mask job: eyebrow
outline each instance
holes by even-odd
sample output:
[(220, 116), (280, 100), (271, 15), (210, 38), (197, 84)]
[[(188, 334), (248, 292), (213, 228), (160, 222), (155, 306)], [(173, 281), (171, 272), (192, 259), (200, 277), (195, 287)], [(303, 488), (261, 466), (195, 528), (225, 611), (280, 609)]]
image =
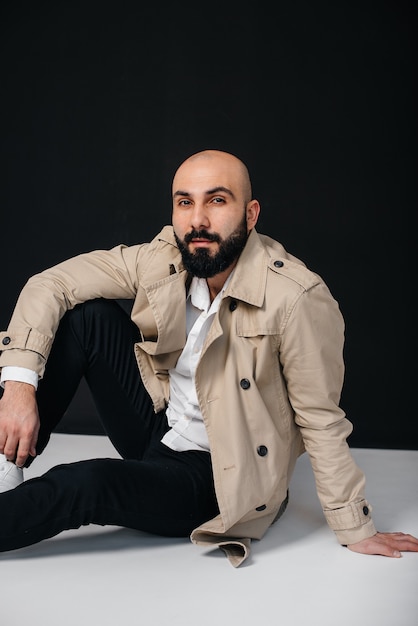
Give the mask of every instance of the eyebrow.
[[(222, 186), (217, 186), (217, 187), (210, 189), (205, 192), (205, 195), (212, 195), (220, 192), (224, 192), (232, 198), (236, 198), (235, 197), (233, 193), (229, 188)], [(190, 197), (192, 194), (189, 192), (181, 190), (178, 190), (174, 192), (173, 197), (180, 196)]]

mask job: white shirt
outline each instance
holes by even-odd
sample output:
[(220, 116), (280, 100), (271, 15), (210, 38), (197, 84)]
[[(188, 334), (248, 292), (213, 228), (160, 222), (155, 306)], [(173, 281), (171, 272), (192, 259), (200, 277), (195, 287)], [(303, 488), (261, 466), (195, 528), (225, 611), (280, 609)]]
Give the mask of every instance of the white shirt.
[(195, 372), (207, 334), (220, 304), (223, 294), (232, 275), (231, 273), (222, 289), (211, 304), (208, 286), (206, 280), (194, 277), (191, 283), (186, 303), (186, 324), (187, 340), (184, 348), (178, 360), (175, 368), (169, 370), (170, 386), (169, 403), (166, 411), (169, 424), (171, 428), (163, 437), (162, 442), (169, 447), (177, 451), (194, 450), (200, 450), (209, 451), (209, 444), (205, 427), (199, 405), (195, 385)]
[(4, 381), (11, 380), (19, 382), (23, 382), (31, 384), (37, 389), (38, 385), (38, 377), (37, 373), (32, 370), (23, 367), (17, 366), (4, 366), (1, 371), (1, 375), (0, 382), (1, 386), (4, 387)]
[[(194, 450), (209, 451), (209, 444), (206, 431), (198, 401), (195, 386), (195, 372), (207, 334), (220, 304), (224, 292), (232, 276), (232, 272), (220, 292), (211, 304), (208, 285), (206, 279), (193, 277), (186, 302), (186, 325), (187, 341), (175, 367), (169, 371), (170, 385), (170, 393), (169, 402), (166, 413), (170, 429), (163, 437), (162, 442), (169, 447), (177, 451)], [(26, 368), (11, 366), (4, 366), (1, 372), (1, 383), (3, 387), (5, 380), (12, 380), (30, 383), (37, 388), (38, 382), (38, 377), (36, 373)]]

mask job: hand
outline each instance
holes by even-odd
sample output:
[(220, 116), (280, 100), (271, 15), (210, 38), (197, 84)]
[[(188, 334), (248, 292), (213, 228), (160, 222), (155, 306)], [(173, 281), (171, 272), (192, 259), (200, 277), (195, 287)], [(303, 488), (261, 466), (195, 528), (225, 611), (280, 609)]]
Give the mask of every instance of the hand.
[(0, 453), (4, 454), (8, 460), (13, 461), (18, 467), (22, 467), (29, 455), (36, 456), (36, 444), (39, 431), (39, 418), (35, 388), (29, 384), (10, 380), (5, 382), (4, 392), (0, 402)]
[(385, 533), (376, 532), (376, 534), (359, 542), (346, 546), (352, 551), (364, 554), (380, 555), (385, 556), (398, 558), (402, 556), (401, 552), (404, 551), (418, 552), (418, 539), (410, 534), (405, 534), (401, 532)]

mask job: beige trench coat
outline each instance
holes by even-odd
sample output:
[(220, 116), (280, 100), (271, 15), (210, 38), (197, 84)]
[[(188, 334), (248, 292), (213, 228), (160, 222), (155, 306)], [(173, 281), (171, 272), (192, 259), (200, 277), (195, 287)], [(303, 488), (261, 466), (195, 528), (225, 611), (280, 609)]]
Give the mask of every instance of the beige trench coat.
[[(341, 544), (352, 543), (375, 534), (370, 507), (364, 496), (364, 475), (354, 462), (346, 440), (353, 427), (339, 406), (344, 373), (343, 357), (344, 325), (337, 303), (320, 277), (306, 268), (302, 262), (286, 252), (283, 245), (253, 230), (240, 258), (205, 343), (196, 374), (197, 393), (210, 443), (216, 492), (220, 514), (192, 531), (191, 540), (199, 545), (217, 545), (225, 551), (234, 567), (240, 565), (249, 554), (251, 538), (260, 539), (284, 509), (292, 473), (298, 456), (307, 450), (314, 472), (318, 496), (327, 522)], [(0, 334), (0, 366), (17, 365), (34, 369), (42, 376), (57, 326), (65, 311), (84, 301), (98, 297), (134, 300), (131, 316), (141, 330), (143, 341), (134, 346), (140, 372), (157, 412), (165, 407), (168, 399), (168, 369), (174, 366), (185, 343), (185, 297), (187, 276), (170, 226), (166, 226), (151, 243), (134, 246), (118, 246), (110, 250), (96, 251), (77, 256), (31, 278), (21, 292), (8, 329)]]

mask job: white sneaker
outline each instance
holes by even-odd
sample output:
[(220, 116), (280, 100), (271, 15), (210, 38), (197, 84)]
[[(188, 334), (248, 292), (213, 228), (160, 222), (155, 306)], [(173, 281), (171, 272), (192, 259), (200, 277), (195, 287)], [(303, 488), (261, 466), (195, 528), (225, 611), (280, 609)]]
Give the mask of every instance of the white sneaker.
[(13, 463), (7, 460), (3, 454), (0, 454), (0, 493), (10, 490), (14, 488), (23, 482), (23, 469), (18, 467)]

